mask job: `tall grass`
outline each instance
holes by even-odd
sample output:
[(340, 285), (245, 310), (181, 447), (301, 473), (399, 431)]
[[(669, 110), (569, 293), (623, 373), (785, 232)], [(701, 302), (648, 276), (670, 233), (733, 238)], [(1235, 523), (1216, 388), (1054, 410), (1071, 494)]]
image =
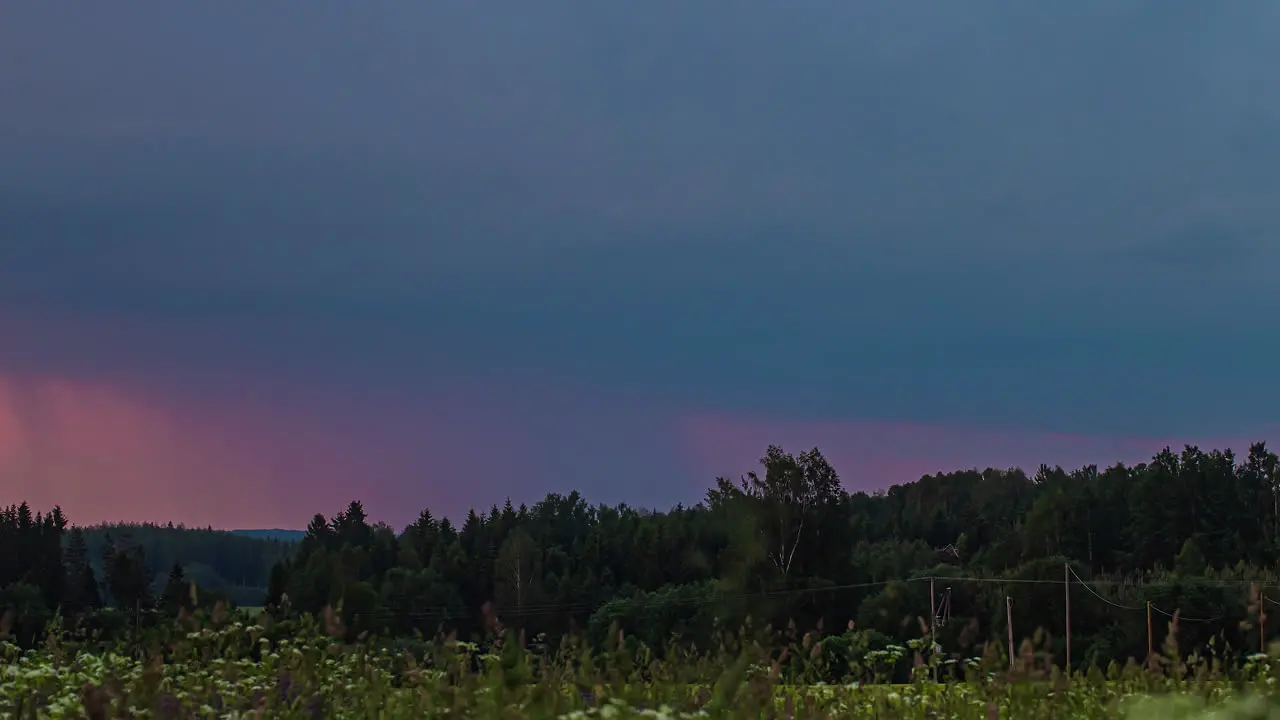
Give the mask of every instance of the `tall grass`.
[(1176, 618), (1161, 650), (1151, 658), (1068, 675), (1052, 664), (1042, 636), (1024, 641), (1012, 661), (993, 643), (978, 657), (961, 659), (932, 655), (923, 639), (851, 656), (841, 650), (841, 637), (810, 632), (789, 643), (767, 645), (748, 629), (725, 637), (716, 652), (700, 653), (674, 645), (659, 654), (616, 632), (600, 647), (587, 647), (570, 638), (555, 647), (492, 624), (494, 632), (481, 644), (448, 637), (389, 641), (349, 637), (336, 611), (298, 621), (273, 622), (269, 614), (251, 616), (217, 607), (211, 613), (185, 614), (126, 645), (83, 636), (55, 621), (40, 648), (23, 651), (8, 642), (0, 644), (0, 716), (8, 718), (623, 718), (849, 718), (1018, 718), (1203, 717), (1280, 718), (1275, 692), (1280, 646), (1235, 665), (1213, 659), (1214, 652), (1185, 654), (1178, 648)]

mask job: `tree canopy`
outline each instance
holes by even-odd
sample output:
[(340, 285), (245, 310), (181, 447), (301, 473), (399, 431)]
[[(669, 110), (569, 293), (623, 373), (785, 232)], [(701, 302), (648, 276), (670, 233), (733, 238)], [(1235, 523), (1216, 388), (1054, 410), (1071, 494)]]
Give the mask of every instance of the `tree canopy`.
[(719, 477), (701, 504), (662, 511), (590, 504), (576, 492), (550, 495), (531, 505), (496, 505), (455, 522), (426, 510), (403, 531), (370, 521), (358, 500), (328, 517), (317, 513), (296, 545), (211, 531), (154, 526), (73, 529), (57, 508), (40, 515), (23, 503), (0, 512), (0, 544), (20, 551), (0, 554), (0, 602), (28, 618), (28, 633), (59, 609), (72, 616), (103, 605), (171, 612), (195, 602), (181, 587), (209, 573), (255, 591), (256, 602), (280, 617), (338, 608), (347, 631), (392, 637), (442, 632), (482, 633), (494, 619), (535, 639), (582, 632), (599, 641), (614, 630), (659, 649), (672, 642), (699, 647), (746, 623), (777, 628), (820, 628), (857, 634), (850, 641), (869, 647), (916, 638), (926, 626), (942, 647), (955, 650), (1004, 637), (1008, 616), (1021, 636), (1046, 628), (1051, 651), (1062, 654), (1067, 594), (1071, 594), (1073, 661), (1078, 664), (1144, 655), (1147, 602), (1160, 614), (1183, 613), (1182, 641), (1190, 644), (1216, 638), (1242, 651), (1258, 647), (1258, 631), (1241, 629), (1263, 603), (1280, 604), (1280, 474), (1275, 453), (1256, 443), (1242, 460), (1229, 450), (1165, 449), (1146, 463), (1108, 467), (965, 470), (929, 476), (876, 493), (846, 492), (836, 472), (816, 448), (796, 455), (771, 445), (761, 459), (761, 471), (735, 481)]

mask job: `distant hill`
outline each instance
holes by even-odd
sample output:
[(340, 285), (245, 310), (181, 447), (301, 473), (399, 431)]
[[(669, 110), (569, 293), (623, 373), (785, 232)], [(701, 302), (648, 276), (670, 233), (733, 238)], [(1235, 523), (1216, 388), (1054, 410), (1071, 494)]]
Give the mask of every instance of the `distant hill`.
[(273, 540), (285, 542), (299, 542), (305, 535), (305, 531), (284, 529), (237, 529), (229, 531), (233, 534), (260, 539)]
[(157, 524), (108, 524), (82, 528), (88, 546), (90, 563), (102, 579), (102, 554), (109, 538), (115, 543), (137, 544), (143, 548), (153, 578), (152, 592), (160, 592), (175, 561), (183, 566), (185, 574), (202, 588), (219, 591), (234, 603), (247, 606), (260, 606), (266, 593), (271, 568), (278, 561), (292, 555), (297, 546), (297, 541), (304, 533), (287, 530), (228, 531)]

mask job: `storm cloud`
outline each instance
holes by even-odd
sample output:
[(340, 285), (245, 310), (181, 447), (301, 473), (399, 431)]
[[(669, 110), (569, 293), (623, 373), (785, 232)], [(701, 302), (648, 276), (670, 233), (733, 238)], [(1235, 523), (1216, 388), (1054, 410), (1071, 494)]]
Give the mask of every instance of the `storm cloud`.
[[(1280, 91), (1270, 77), (1280, 62), (1280, 9), (1268, 4), (1092, 1), (1033, 6), (1009, 1), (710, 3), (319, 3), (290, 7), (236, 1), (200, 6), (146, 1), (123, 7), (23, 3), (0, 10), (0, 371), (19, 376), (87, 379), (162, 392), (183, 408), (230, 382), (345, 389), (392, 416), (414, 402), (441, 408), (440, 388), (489, 388), (450, 406), (491, 406), (511, 444), (547, 405), (562, 406), (561, 440), (597, 430), (596, 443), (567, 464), (549, 456), (527, 482), (609, 471), (621, 456), (668, 453), (649, 473), (690, 474), (667, 416), (774, 418), (774, 422), (884, 422), (1137, 438), (1255, 436), (1273, 427), (1280, 389), (1270, 370), (1280, 344), (1265, 329), (1279, 310), (1275, 201), (1280, 195)], [(419, 468), (408, 455), (382, 472), (410, 476)], [(598, 418), (626, 415), (606, 442)], [(619, 471), (619, 487), (642, 477)]]

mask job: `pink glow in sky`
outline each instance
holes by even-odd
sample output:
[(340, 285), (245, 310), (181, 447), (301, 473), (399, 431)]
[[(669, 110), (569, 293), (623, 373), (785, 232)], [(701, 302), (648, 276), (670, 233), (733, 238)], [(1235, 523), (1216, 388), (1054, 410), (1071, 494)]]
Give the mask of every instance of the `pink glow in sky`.
[(264, 392), (264, 385), (234, 385), (180, 398), (150, 393), (132, 384), (82, 381), (0, 374), (0, 505), (25, 500), (40, 510), (59, 504), (75, 524), (120, 520), (168, 522), (217, 527), (302, 527), (316, 511), (329, 515), (353, 500), (362, 500), (373, 516), (403, 525), (428, 505), (456, 510), (472, 502), (502, 502), (502, 482), (522, 478), (531, 448), (500, 410), (487, 409), (483, 395), (444, 399), (442, 404), (407, 409), (372, 398), (361, 399), (332, 393)]
[(138, 393), (105, 384), (64, 379), (0, 376), (0, 483), (5, 503), (26, 500), (41, 510), (59, 504), (74, 522), (87, 523), (109, 520), (169, 520), (191, 524), (221, 524), (238, 517), (248, 521), (269, 519), (274, 484), (268, 469), (250, 457), (218, 447), (218, 429), (197, 413), (179, 411)]
[[(1255, 438), (1166, 440), (1116, 439), (872, 422), (801, 422), (674, 410), (654, 413), (612, 402), (607, 416), (579, 395), (564, 394), (566, 407), (548, 421), (545, 404), (514, 393), (500, 394), (474, 388), (396, 403), (380, 398), (299, 393), (218, 392), (196, 399), (158, 396), (131, 385), (11, 374), (0, 376), (0, 503), (27, 501), (42, 510), (59, 503), (74, 523), (140, 519), (222, 527), (302, 527), (314, 512), (332, 513), (353, 499), (362, 499), (373, 517), (402, 526), (425, 507), (454, 514), (473, 504), (485, 508), (509, 495), (519, 501), (535, 501), (547, 492), (582, 488), (587, 500), (665, 506), (698, 500), (716, 475), (736, 476), (750, 470), (770, 442), (797, 452), (816, 445), (830, 458), (850, 489), (872, 489), (912, 480), (926, 473), (975, 467), (1019, 465), (1033, 472), (1040, 462), (1074, 467), (1082, 464), (1145, 460), (1166, 444), (1197, 442), (1205, 447), (1231, 447), (1242, 453)], [(593, 461), (587, 447), (594, 447), (600, 459)]]

